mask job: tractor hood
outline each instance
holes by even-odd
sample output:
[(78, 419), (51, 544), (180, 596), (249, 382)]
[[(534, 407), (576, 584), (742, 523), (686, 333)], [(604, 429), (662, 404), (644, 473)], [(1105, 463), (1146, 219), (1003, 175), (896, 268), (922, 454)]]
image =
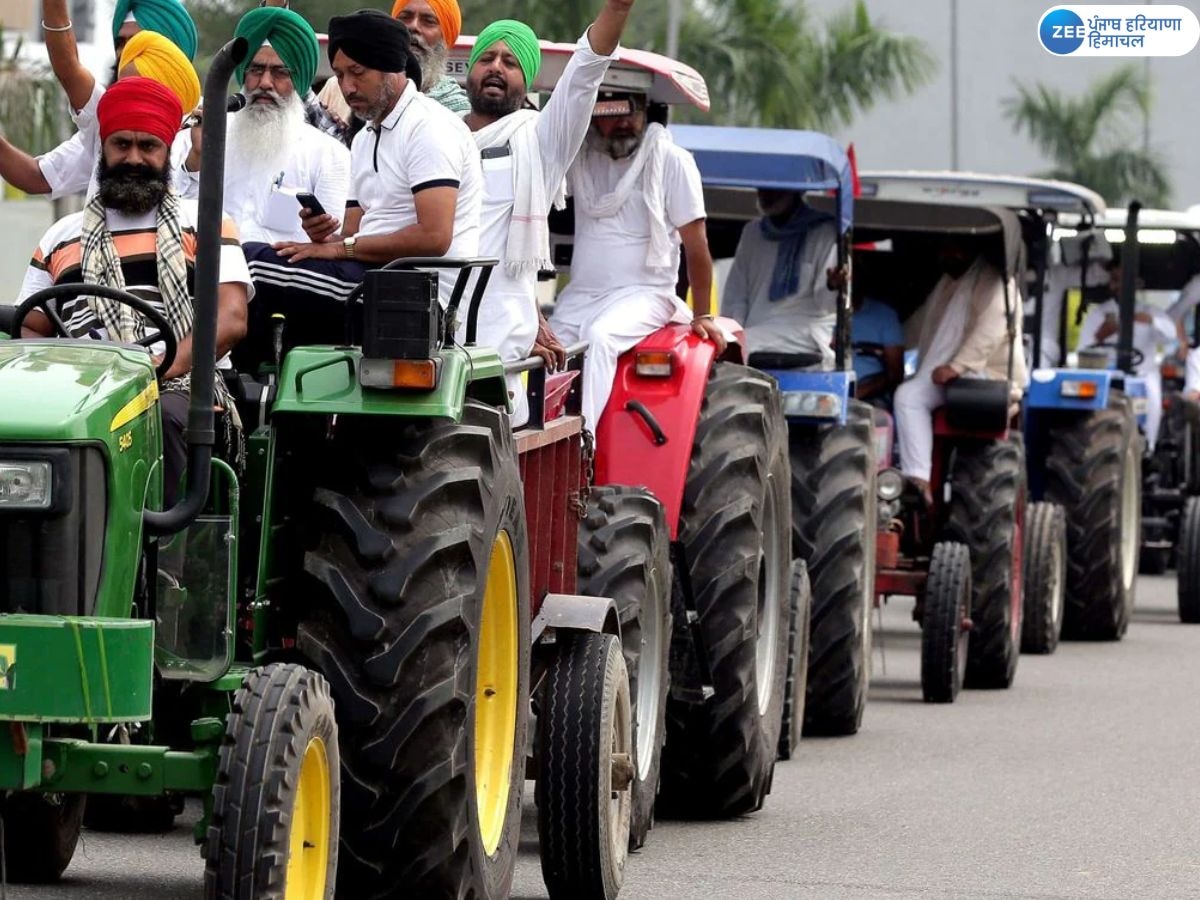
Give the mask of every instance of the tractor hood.
[(154, 369), (150, 356), (143, 350), (92, 341), (47, 340), (43, 341), (0, 341), (0, 441), (61, 441), (106, 439), (110, 433), (152, 407), (158, 396)]

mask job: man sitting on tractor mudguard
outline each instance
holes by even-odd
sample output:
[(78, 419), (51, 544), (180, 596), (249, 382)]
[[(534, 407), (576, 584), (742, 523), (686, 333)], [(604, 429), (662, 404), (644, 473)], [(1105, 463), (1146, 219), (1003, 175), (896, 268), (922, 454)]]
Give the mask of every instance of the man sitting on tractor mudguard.
[[(712, 280), (712, 261), (707, 241), (701, 177), (692, 156), (673, 142), (665, 126), (648, 122), (645, 95), (602, 91), (582, 152), (568, 174), (568, 187), (575, 200), (575, 234), (570, 283), (559, 297), (550, 324), (563, 343), (589, 342), (582, 403), (586, 426), (594, 431), (611, 393), (618, 356), (669, 322), (690, 323), (696, 334), (716, 342), (721, 353), (726, 339), (708, 311)], [(681, 241), (696, 310), (695, 316), (676, 295)]]
[[(525, 359), (534, 348), (552, 367), (566, 360), (539, 314), (536, 294), (538, 271), (551, 268), (548, 216), (552, 203), (562, 207), (564, 179), (586, 136), (598, 90), (616, 50), (634, 0), (609, 0), (578, 43), (552, 94), (540, 112), (522, 108), (542, 63), (537, 37), (526, 24), (510, 20), (495, 21), (480, 33), (471, 52), (467, 84), (471, 110), (465, 119), (482, 156), (485, 179), (480, 246), (481, 255), (501, 260), (493, 272), (479, 310), (477, 343), (496, 348), (505, 363)], [(520, 375), (508, 376), (508, 389), (515, 406), (513, 425), (525, 424), (529, 414)]]
[[(165, 506), (174, 505), (187, 451), (184, 437), (189, 397), (197, 204), (177, 197), (170, 188), (169, 149), (183, 113), (178, 98), (159, 83), (142, 77), (122, 79), (105, 93), (97, 107), (102, 148), (98, 169), (99, 189), (82, 212), (65, 217), (51, 226), (37, 247), (22, 284), (19, 300), (55, 284), (88, 283), (106, 285), (138, 294), (164, 315), (177, 339), (177, 354), (162, 384), (160, 396), (163, 430)], [(217, 355), (223, 358), (245, 334), (248, 301), (252, 294), (250, 279), (232, 221), (223, 221), (218, 300)], [(59, 304), (56, 310), (72, 337), (117, 340), (130, 343), (147, 338), (145, 319), (129, 308), (104, 299), (78, 296)], [(47, 316), (35, 309), (24, 320), (22, 338), (50, 337), (55, 333)], [(233, 406), (217, 378), (217, 402), (227, 411), (226, 438), (231, 437)]]
[[(932, 412), (945, 403), (945, 386), (961, 376), (1007, 380), (1009, 376), (1009, 357), (1012, 353), (1012, 389), (1018, 393), (1026, 384), (1026, 368), (1019, 328), (1009, 346), (1003, 277), (999, 271), (978, 252), (949, 239), (939, 247), (938, 258), (944, 272), (924, 304), (919, 343), (919, 366), (916, 374), (897, 389), (894, 398), (898, 446), (902, 472), (919, 488), (925, 499), (929, 501), (933, 446)], [(1015, 285), (1009, 284), (1009, 296), (1015, 304), (1018, 296)], [(1015, 321), (1022, 320), (1018, 309)]]
[(748, 352), (821, 354), (823, 368), (832, 368), (834, 361), (833, 342), (839, 286), (846, 280), (837, 269), (838, 229), (833, 215), (808, 207), (801, 192), (762, 189), (757, 192), (757, 206), (763, 217), (749, 222), (742, 232), (722, 297), (722, 313), (742, 323)]
[[(289, 315), (287, 344), (323, 344), (342, 339), (345, 318), (344, 300), (357, 288), (368, 268), (406, 257), (477, 256), (482, 195), (482, 173), (477, 149), (462, 119), (419, 92), (420, 66), (410, 54), (411, 38), (404, 25), (379, 10), (364, 9), (349, 15), (334, 17), (329, 24), (329, 58), (344, 94), (355, 115), (369, 123), (356, 137), (351, 149), (351, 190), (342, 221), (332, 211), (305, 216), (302, 224), (311, 242), (247, 243), (245, 251), (259, 293), (255, 321), (265, 323), (274, 312)], [(442, 304), (449, 301), (454, 279), (440, 278)], [(253, 332), (256, 340), (267, 331), (256, 327)]]

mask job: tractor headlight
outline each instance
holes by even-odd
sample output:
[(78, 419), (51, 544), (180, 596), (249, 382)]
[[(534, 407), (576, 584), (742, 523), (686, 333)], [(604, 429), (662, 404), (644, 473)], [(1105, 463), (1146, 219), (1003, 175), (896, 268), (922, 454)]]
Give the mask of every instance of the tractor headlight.
[(890, 503), (900, 497), (903, 487), (903, 478), (900, 472), (895, 469), (889, 468), (880, 472), (877, 477), (877, 494), (879, 500)]
[(52, 465), (50, 461), (28, 460), (0, 460), (0, 510), (7, 511), (28, 510), (35, 511), (51, 509), (52, 501)]
[(788, 391), (783, 393), (783, 407), (785, 416), (824, 418), (837, 418), (841, 412), (841, 401), (838, 395), (832, 393), (813, 391)]

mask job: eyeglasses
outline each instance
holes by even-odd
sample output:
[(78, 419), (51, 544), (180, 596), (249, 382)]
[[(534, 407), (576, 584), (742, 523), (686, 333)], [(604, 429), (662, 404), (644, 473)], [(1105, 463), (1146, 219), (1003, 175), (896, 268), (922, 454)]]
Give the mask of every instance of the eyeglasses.
[(291, 71), (288, 67), (275, 65), (269, 66), (261, 64), (250, 64), (246, 70), (247, 76), (261, 79), (263, 75), (269, 72), (273, 81), (282, 80), (291, 80), (292, 75)]

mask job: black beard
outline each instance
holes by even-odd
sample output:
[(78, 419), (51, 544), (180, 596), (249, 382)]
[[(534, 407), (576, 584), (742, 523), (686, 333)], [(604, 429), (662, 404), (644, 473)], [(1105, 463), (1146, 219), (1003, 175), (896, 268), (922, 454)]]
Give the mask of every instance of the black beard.
[(129, 215), (140, 215), (151, 211), (161, 203), (169, 188), (170, 181), (167, 166), (160, 170), (148, 165), (137, 165), (122, 163), (110, 167), (101, 159), (98, 167), (99, 195), (104, 207)]
[(469, 99), (472, 109), (476, 114), (500, 118), (511, 114), (521, 109), (524, 102), (524, 92), (516, 95), (507, 95), (502, 98), (494, 98), (479, 96), (471, 96)]

